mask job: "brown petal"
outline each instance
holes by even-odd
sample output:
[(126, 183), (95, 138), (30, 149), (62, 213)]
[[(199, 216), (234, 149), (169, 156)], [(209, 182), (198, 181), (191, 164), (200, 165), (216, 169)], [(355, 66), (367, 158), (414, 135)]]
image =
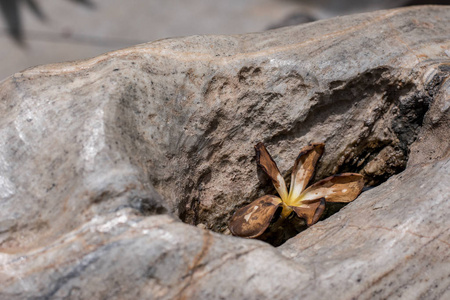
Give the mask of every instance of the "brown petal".
[(321, 143), (313, 143), (303, 148), (300, 152), (296, 160), (292, 171), (290, 192), (289, 199), (297, 199), (300, 194), (306, 187), (314, 173), (316, 163), (320, 157), (323, 153), (325, 144)]
[(299, 217), (305, 219), (306, 222), (308, 226), (310, 226), (316, 223), (319, 219), (323, 213), (325, 209), (325, 201), (324, 197), (319, 199), (312, 200), (307, 203), (308, 204), (303, 203), (299, 206), (291, 206), (291, 207), (296, 213)]
[(249, 238), (253, 238), (262, 234), (268, 227), (275, 213), (282, 203), (280, 198), (270, 195), (266, 195), (260, 198), (259, 198), (248, 205), (236, 211), (230, 220), (229, 227), (233, 235)]
[(256, 158), (258, 166), (262, 168), (262, 169), (271, 179), (277, 191), (282, 199), (287, 199), (288, 194), (285, 182), (279, 171), (278, 167), (266, 149), (263, 143), (260, 142), (255, 146)]
[(360, 193), (364, 185), (363, 176), (356, 173), (343, 173), (345, 174), (336, 175), (326, 178), (310, 186), (302, 193), (298, 199), (299, 203), (303, 201), (313, 200), (319, 198), (324, 197), (327, 202), (349, 202), (354, 200)]

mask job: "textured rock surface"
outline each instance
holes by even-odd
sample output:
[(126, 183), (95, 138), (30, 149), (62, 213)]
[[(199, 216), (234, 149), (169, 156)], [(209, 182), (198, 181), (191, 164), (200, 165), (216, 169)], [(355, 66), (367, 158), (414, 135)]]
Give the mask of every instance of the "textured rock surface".
[(316, 292), (311, 293), (318, 298), (332, 298), (337, 294), (343, 299), (350, 299), (356, 296), (366, 299), (390, 299), (394, 298), (413, 299), (446, 299), (450, 294), (450, 224), (448, 216), (450, 205), (448, 198), (450, 194), (450, 162), (448, 160), (425, 165), (416, 165), (393, 177), (380, 187), (364, 193), (358, 200), (326, 220), (291, 239), (278, 248), (287, 257), (292, 259), (315, 274)]
[[(330, 296), (373, 298), (398, 297), (448, 298), (450, 294), (449, 177), (450, 7), (416, 7), (346, 17), (267, 32), (235, 36), (201, 36), (159, 41), (117, 51), (86, 61), (38, 67), (16, 74), (1, 83), (0, 91), (0, 299), (48, 298), (191, 298), (322, 298)], [(179, 222), (185, 222), (226, 234), (227, 220), (237, 208), (270, 191), (267, 179), (256, 171), (252, 146), (258, 141), (264, 141), (285, 175), (301, 147), (309, 142), (325, 142), (327, 146), (315, 179), (343, 171), (362, 172), (374, 187), (337, 214), (303, 232), (277, 249), (263, 243), (222, 235)]]

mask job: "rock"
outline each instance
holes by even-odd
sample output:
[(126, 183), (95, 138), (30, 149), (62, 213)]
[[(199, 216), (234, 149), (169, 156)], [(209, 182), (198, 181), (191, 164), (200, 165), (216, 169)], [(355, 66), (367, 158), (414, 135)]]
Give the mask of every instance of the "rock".
[[(112, 299), (249, 299), (298, 298), (319, 299), (328, 297), (351, 298), (423, 297), (432, 299), (449, 297), (449, 202), (449, 125), (450, 7), (426, 6), (356, 15), (260, 33), (231, 36), (200, 36), (158, 41), (104, 54), (91, 60), (37, 67), (12, 76), (0, 84), (0, 252), (0, 299), (62, 298), (85, 299), (107, 298)], [(259, 141), (265, 142), (283, 174), (288, 174), (299, 149), (309, 142), (326, 142), (325, 153), (318, 166), (315, 180), (340, 172), (361, 172), (371, 189), (336, 214), (308, 229), (276, 249), (263, 242), (227, 236), (227, 223), (234, 210), (271, 191), (267, 179), (256, 170), (252, 146)]]
[(334, 298), (336, 294), (343, 299), (358, 297), (364, 299), (445, 299), (449, 296), (450, 276), (450, 221), (448, 217), (450, 206), (448, 199), (450, 192), (450, 161), (446, 159), (432, 164), (416, 165), (391, 178), (385, 183), (361, 195), (358, 201), (349, 205), (333, 216), (289, 240), (278, 249), (286, 256), (315, 274), (314, 289), (310, 294), (309, 298)]

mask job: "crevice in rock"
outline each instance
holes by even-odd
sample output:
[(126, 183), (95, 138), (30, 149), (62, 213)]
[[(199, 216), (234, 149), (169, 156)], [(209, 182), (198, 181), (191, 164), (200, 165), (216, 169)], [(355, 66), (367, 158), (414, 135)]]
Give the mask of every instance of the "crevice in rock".
[[(401, 87), (396, 83), (390, 85), (383, 95), (385, 106), (380, 108), (375, 121), (366, 123), (366, 130), (362, 131), (356, 142), (347, 146), (341, 159), (335, 169), (336, 173), (350, 172), (348, 171), (357, 172), (364, 174), (367, 186), (376, 186), (382, 183), (392, 176), (399, 173), (405, 169), (408, 159), (411, 145), (415, 140), (430, 104), (428, 100), (424, 98), (422, 94), (416, 90), (416, 86), (410, 82)], [(389, 123), (384, 120), (391, 120)]]
[[(337, 173), (358, 172), (365, 176), (367, 186), (376, 186), (405, 169), (409, 154), (409, 147), (415, 140), (431, 101), (429, 95), (433, 88), (425, 94), (419, 90), (412, 75), (408, 78), (395, 75), (396, 70), (386, 67), (375, 68), (346, 81), (330, 81), (327, 91), (318, 91), (309, 98), (299, 101), (299, 105), (309, 105), (305, 115), (298, 115), (291, 124), (285, 122), (286, 108), (280, 105), (292, 97), (292, 89), (304, 97), (312, 86), (297, 72), (285, 72), (268, 84), (266, 79), (272, 70), (262, 67), (244, 66), (233, 76), (217, 74), (212, 77), (203, 90), (205, 99), (204, 106), (192, 116), (183, 116), (181, 122), (173, 115), (173, 128), (196, 128), (198, 134), (194, 143), (188, 148), (178, 142), (184, 133), (167, 128), (170, 142), (166, 147), (174, 155), (163, 157), (158, 153), (152, 158), (152, 137), (147, 136), (140, 120), (143, 111), (154, 111), (146, 106), (152, 104), (136, 100), (146, 93), (130, 86), (124, 95), (128, 101), (119, 101), (116, 123), (118, 129), (123, 131), (123, 144), (136, 149), (127, 149), (126, 153), (139, 153), (138, 160), (130, 154), (130, 162), (143, 167), (151, 182), (164, 198), (171, 195), (176, 206), (172, 208), (183, 222), (194, 225), (200, 224), (206, 228), (219, 233), (226, 233), (229, 219), (238, 208), (267, 193), (276, 194), (269, 181), (260, 176), (260, 181), (250, 179), (256, 169), (252, 151), (230, 151), (225, 148), (237, 147), (253, 132), (271, 132), (268, 140), (263, 140), (271, 147), (284, 149), (304, 146), (305, 137), (310, 142), (326, 142), (326, 151), (316, 170), (315, 181)], [(325, 140), (315, 140), (314, 135), (320, 136), (323, 125), (335, 127), (335, 131), (325, 136)], [(153, 205), (144, 205), (139, 205), (142, 214), (165, 213), (164, 209), (157, 211)], [(175, 171), (170, 178), (158, 176), (158, 169), (170, 167)], [(324, 216), (329, 216), (341, 209), (344, 205), (334, 204), (328, 206)], [(281, 84), (286, 86), (286, 91), (270, 89)], [(238, 188), (241, 183), (253, 188), (249, 191)], [(282, 171), (289, 185), (290, 170)], [(177, 156), (174, 151), (184, 151), (183, 157)], [(242, 199), (237, 205), (230, 205), (237, 198)], [(128, 120), (126, 124), (122, 124), (122, 119)], [(354, 140), (349, 143), (348, 135)]]
[[(397, 71), (384, 66), (367, 71), (348, 81), (336, 81), (330, 82), (328, 91), (318, 93), (310, 99), (311, 106), (306, 116), (301, 116), (291, 125), (283, 128), (282, 124), (270, 126), (270, 120), (261, 124), (273, 129), (268, 145), (295, 144), (311, 131), (318, 130), (322, 124), (335, 122), (339, 125), (333, 135), (326, 137), (326, 153), (318, 165), (314, 181), (339, 173), (350, 172), (360, 172), (366, 177), (366, 187), (377, 186), (392, 176), (399, 173), (405, 169), (409, 153), (409, 148), (416, 138), (431, 101), (417, 87), (417, 83), (411, 78), (399, 80), (392, 74)], [(217, 232), (227, 232), (227, 222), (236, 209), (250, 202), (265, 193), (276, 194), (275, 190), (264, 179), (256, 186), (257, 190), (250, 195), (239, 195), (245, 199), (241, 206), (229, 207), (222, 212), (215, 212), (212, 219), (210, 210), (204, 207), (202, 198), (205, 189), (211, 189), (217, 169), (203, 167), (186, 181), (185, 191), (179, 204), (179, 216), (182, 221), (193, 225), (202, 224), (207, 228)], [(238, 108), (246, 112), (242, 116), (242, 127), (255, 127), (255, 120), (247, 122), (257, 109), (259, 115), (271, 110), (284, 95), (255, 89), (250, 92), (241, 87), (251, 81), (253, 87), (261, 85), (258, 78), (264, 76), (264, 68), (243, 67), (238, 74), (237, 79), (221, 79), (226, 83), (220, 84), (217, 79), (212, 80), (214, 86), (209, 85), (208, 93), (220, 96), (223, 86), (239, 90), (241, 86), (240, 100), (246, 97), (263, 99), (258, 102), (245, 101), (251, 105)], [(220, 133), (228, 130), (227, 121), (230, 117), (230, 112), (221, 107), (199, 140), (203, 140), (202, 149), (208, 149), (206, 156), (211, 165), (224, 161), (230, 164), (238, 159), (218, 155), (224, 145), (216, 138)], [(220, 206), (222, 202), (226, 203), (229, 196), (226, 192), (220, 190), (212, 196), (216, 205)], [(358, 128), (353, 142), (342, 146), (340, 141), (353, 128)], [(331, 204), (323, 216), (328, 217), (342, 208), (343, 204)], [(290, 170), (282, 173), (289, 184)], [(254, 157), (250, 157), (244, 162), (254, 164)], [(362, 120), (359, 116), (363, 111), (368, 116)], [(297, 233), (300, 226), (296, 225), (292, 235)]]
[[(101, 297), (136, 298), (149, 296), (199, 298), (295, 298), (308, 298), (369, 295), (415, 294), (427, 288), (429, 298), (443, 293), (446, 255), (444, 240), (449, 201), (445, 201), (448, 160), (448, 126), (449, 66), (437, 66), (448, 59), (448, 12), (442, 7), (420, 7), (353, 16), (270, 32), (230, 36), (201, 36), (165, 40), (109, 53), (86, 61), (39, 67), (19, 73), (2, 82), (3, 113), (2, 131), (3, 221), (0, 226), (4, 267), (3, 298)], [(252, 147), (259, 141), (264, 141), (286, 179), (299, 150), (310, 142), (326, 142), (326, 148), (313, 181), (344, 171), (365, 173), (368, 187), (383, 184), (364, 194), (333, 218), (313, 226), (277, 250), (261, 243), (221, 236), (207, 230), (227, 234), (227, 222), (237, 209), (267, 193), (274, 193), (268, 178), (259, 178)], [(294, 215), (283, 231), (293, 236), (306, 228)], [(198, 228), (181, 224), (175, 218), (164, 215), (168, 211)], [(243, 265), (257, 266), (254, 273), (239, 272)], [(271, 244), (278, 245), (289, 237), (277, 234)], [(352, 224), (373, 229), (366, 232), (350, 228)], [(330, 205), (324, 217), (341, 208)], [(282, 279), (295, 277), (300, 279), (296, 285)], [(402, 232), (376, 230), (379, 225)], [(333, 280), (320, 275), (332, 270)], [(407, 264), (395, 264), (403, 259)]]

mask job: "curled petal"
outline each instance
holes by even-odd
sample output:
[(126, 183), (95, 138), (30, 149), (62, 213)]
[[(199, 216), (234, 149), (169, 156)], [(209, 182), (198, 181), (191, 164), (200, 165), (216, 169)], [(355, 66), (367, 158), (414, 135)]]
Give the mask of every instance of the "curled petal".
[(327, 202), (344, 202), (344, 203), (353, 201), (360, 193), (364, 185), (363, 176), (356, 173), (344, 173), (339, 175), (335, 175), (324, 179), (312, 185), (302, 192), (298, 199), (294, 202), (297, 204), (324, 197)]
[(229, 227), (233, 235), (249, 238), (253, 238), (262, 234), (268, 227), (275, 213), (282, 203), (280, 198), (270, 195), (266, 195), (260, 198), (259, 198), (248, 205), (236, 211), (230, 220)]
[(289, 199), (297, 199), (300, 194), (306, 187), (314, 173), (315, 166), (320, 157), (323, 153), (325, 144), (321, 143), (313, 143), (303, 148), (300, 152), (296, 160), (292, 171), (290, 192)]
[(263, 143), (260, 142), (255, 146), (256, 158), (258, 166), (262, 168), (262, 169), (271, 179), (277, 191), (283, 200), (287, 198), (288, 194), (285, 182), (279, 171), (278, 167), (266, 149)]
[(319, 219), (323, 213), (325, 209), (325, 199), (323, 198), (319, 199), (312, 200), (307, 202), (309, 203), (303, 203), (299, 206), (293, 206), (291, 207), (299, 217), (305, 219), (306, 222), (308, 226), (310, 226), (316, 223)]

